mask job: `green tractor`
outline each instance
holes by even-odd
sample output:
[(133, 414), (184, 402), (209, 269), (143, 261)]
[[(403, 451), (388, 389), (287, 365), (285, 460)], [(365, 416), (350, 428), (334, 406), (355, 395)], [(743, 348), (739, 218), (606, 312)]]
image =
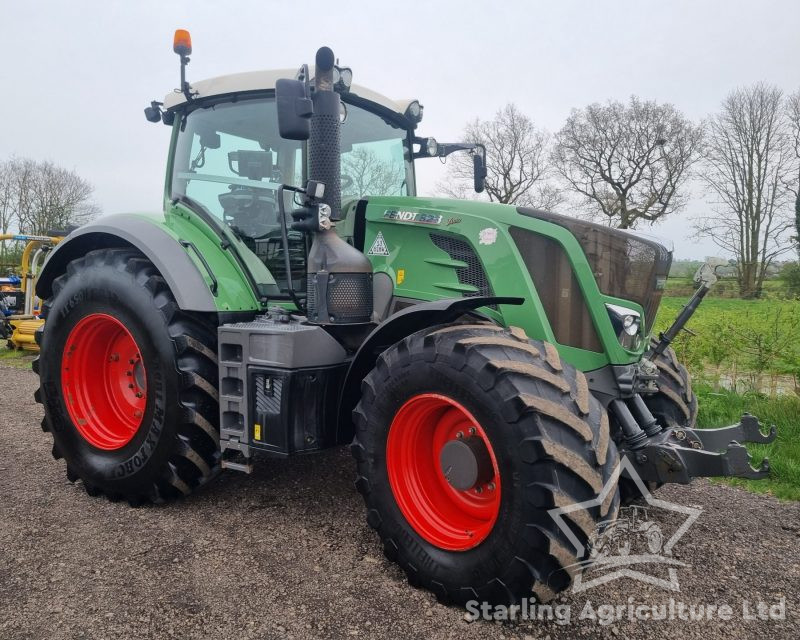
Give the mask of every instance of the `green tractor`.
[(533, 594), (543, 600), (566, 588), (584, 559), (548, 511), (581, 503), (565, 519), (584, 547), (623, 504), (655, 485), (709, 475), (761, 477), (738, 442), (767, 440), (754, 419), (716, 431), (694, 430), (697, 407), (686, 372), (668, 345), (709, 287), (705, 283), (670, 331), (651, 344), (648, 340), (672, 257), (662, 245), (621, 231), (525, 207), (415, 196), (415, 162), (456, 153), (472, 154), (476, 192), (486, 179), (485, 151), (479, 144), (442, 144), (415, 134), (424, 110), (418, 101), (398, 102), (351, 83), (351, 69), (340, 67), (328, 47), (318, 50), (315, 68), (237, 74), (189, 84), (184, 77), (191, 45), (186, 32), (177, 32), (174, 48), (181, 58), (181, 88), (145, 109), (146, 119), (171, 126), (163, 213), (112, 215), (75, 230), (51, 253), (37, 283), (46, 322), (37, 336), (42, 351), (34, 366), (55, 459), (65, 459), (69, 481), (81, 481), (87, 493), (136, 505), (185, 497), (227, 468), (249, 473), (257, 462), (349, 444), (357, 465), (355, 486), (365, 499), (367, 523), (378, 532), (387, 556), (402, 567), (412, 584), (432, 590), (443, 602), (514, 602)]

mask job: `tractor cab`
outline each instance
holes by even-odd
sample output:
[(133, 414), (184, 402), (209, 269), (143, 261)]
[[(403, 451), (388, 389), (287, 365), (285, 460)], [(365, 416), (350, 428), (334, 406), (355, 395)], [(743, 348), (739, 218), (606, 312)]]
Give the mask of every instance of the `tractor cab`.
[[(308, 146), (306, 141), (287, 140), (279, 135), (275, 88), (276, 80), (295, 74), (290, 69), (239, 74), (193, 83), (190, 102), (183, 94), (173, 93), (165, 98), (166, 121), (178, 121), (173, 136), (166, 194), (169, 199), (182, 201), (230, 227), (246, 246), (264, 262), (283, 290), (286, 286), (286, 273), (282, 239), (282, 222), (279, 218), (278, 189), (282, 184), (302, 188), (308, 180)], [(360, 87), (346, 85), (341, 81), (337, 84), (341, 97), (341, 134), (342, 198), (346, 205), (364, 196), (415, 196), (414, 155), (414, 129), (422, 114), (418, 102), (396, 102)], [(305, 255), (307, 251), (303, 233), (290, 230), (288, 236), (292, 272), (300, 295), (305, 293)], [(285, 210), (290, 211), (295, 205), (292, 192), (286, 192)]]
[[(276, 88), (279, 79), (293, 76), (313, 85), (315, 69), (306, 67), (297, 72), (288, 69), (240, 73), (186, 84), (184, 91), (168, 93), (163, 103), (155, 103), (146, 110), (148, 119), (158, 119), (174, 127), (166, 189), (167, 200), (181, 202), (228, 226), (265, 265), (284, 293), (288, 285), (284, 245), (288, 245), (293, 288), (301, 297), (305, 295), (307, 239), (302, 232), (289, 230), (284, 244), (281, 228), (291, 225), (291, 219), (281, 220), (277, 193), (281, 185), (303, 189), (309, 178), (308, 140), (291, 140), (280, 136)], [(339, 114), (342, 218), (346, 218), (359, 200), (368, 196), (416, 196), (414, 162), (416, 158), (443, 157), (459, 150), (478, 155), (476, 189), (481, 190), (485, 151), (476, 144), (438, 144), (434, 138), (418, 138), (414, 132), (424, 113), (419, 100), (394, 100), (353, 83), (350, 69), (335, 66), (333, 90), (340, 96)], [(298, 205), (295, 192), (285, 191), (283, 209), (288, 212)], [(339, 232), (346, 233), (353, 223), (344, 222)]]

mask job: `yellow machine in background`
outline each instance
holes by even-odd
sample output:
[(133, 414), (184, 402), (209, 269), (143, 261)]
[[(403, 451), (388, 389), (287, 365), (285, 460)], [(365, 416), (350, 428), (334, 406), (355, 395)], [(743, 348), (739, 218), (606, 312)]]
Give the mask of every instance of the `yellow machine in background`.
[(64, 236), (40, 236), (21, 234), (0, 234), (0, 240), (27, 242), (21, 258), (20, 275), (0, 278), (0, 308), (4, 316), (0, 319), (3, 323), (2, 332), (4, 337), (8, 338), (8, 344), (10, 348), (38, 351), (38, 346), (35, 341), (35, 332), (45, 321), (39, 318), (40, 301), (35, 294), (36, 281), (47, 253), (62, 240)]

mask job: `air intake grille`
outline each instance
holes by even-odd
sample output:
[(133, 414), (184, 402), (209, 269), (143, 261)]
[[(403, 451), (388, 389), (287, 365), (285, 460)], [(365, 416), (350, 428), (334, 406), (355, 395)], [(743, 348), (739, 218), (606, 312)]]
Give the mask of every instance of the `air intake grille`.
[(323, 324), (369, 323), (373, 308), (372, 273), (334, 273), (320, 272), (311, 276), (307, 300), (308, 317), (310, 321)]
[(464, 293), (463, 297), (494, 296), (493, 290), (480, 260), (470, 245), (463, 240), (442, 234), (432, 233), (430, 237), (434, 244), (448, 254), (451, 259), (464, 262), (469, 266), (462, 268), (456, 268), (456, 273), (459, 283), (476, 287), (479, 291), (472, 293)]
[(328, 283), (328, 312), (335, 318), (337, 323), (356, 323), (369, 321), (373, 307), (372, 273), (335, 273), (330, 276)]

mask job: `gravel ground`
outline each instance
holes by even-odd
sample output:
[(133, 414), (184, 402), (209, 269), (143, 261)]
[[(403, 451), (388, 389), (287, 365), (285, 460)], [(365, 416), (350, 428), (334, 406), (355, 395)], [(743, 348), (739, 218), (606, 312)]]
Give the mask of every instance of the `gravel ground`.
[[(675, 556), (688, 565), (677, 569), (680, 591), (674, 592), (627, 578), (563, 597), (555, 603), (570, 611), (570, 624), (543, 621), (506, 623), (465, 620), (465, 611), (438, 605), (432, 595), (409, 586), (398, 569), (383, 558), (375, 534), (366, 526), (361, 500), (352, 487), (353, 469), (348, 451), (339, 448), (317, 456), (261, 464), (251, 476), (228, 472), (201, 493), (177, 504), (136, 509), (87, 496), (81, 486), (67, 482), (63, 465), (50, 457), (50, 437), (38, 429), (42, 409), (31, 400), (37, 378), (29, 371), (2, 367), (0, 371), (0, 583), (0, 638), (246, 638), (520, 638), (629, 637), (740, 638), (747, 635), (797, 639), (800, 635), (800, 506), (702, 481), (688, 487), (665, 487), (657, 496), (684, 505), (701, 505), (704, 512), (675, 547)], [(733, 611), (729, 621), (630, 621), (623, 610), (623, 619), (604, 624), (586, 617), (588, 604), (596, 613), (600, 605), (668, 604), (670, 599), (690, 605), (728, 604)], [(751, 616), (758, 617), (756, 602), (779, 603), (785, 601), (784, 620), (743, 620), (743, 605), (749, 602)], [(658, 521), (665, 530), (678, 528), (682, 515), (659, 510)]]

